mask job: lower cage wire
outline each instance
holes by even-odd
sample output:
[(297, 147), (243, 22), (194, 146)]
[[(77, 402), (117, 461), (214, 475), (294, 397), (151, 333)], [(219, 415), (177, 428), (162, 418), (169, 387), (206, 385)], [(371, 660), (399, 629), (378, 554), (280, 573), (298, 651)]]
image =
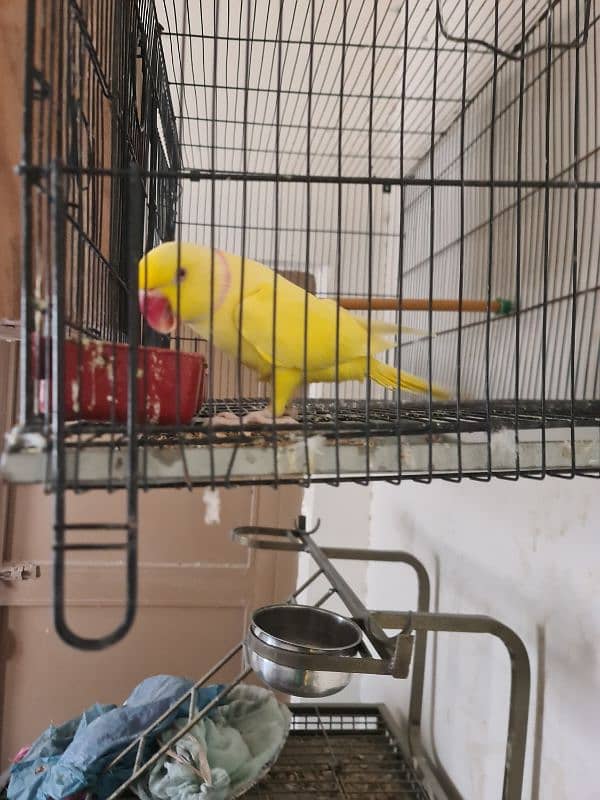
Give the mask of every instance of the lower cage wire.
[(328, 800), (335, 798), (354, 800), (370, 798), (374, 800), (434, 800), (421, 783), (401, 748), (398, 728), (385, 709), (377, 706), (291, 704), (292, 719), (289, 737), (277, 761), (265, 778), (244, 796), (258, 800), (277, 800), (284, 798), (291, 800), (304, 800), (308, 796), (316, 800)]

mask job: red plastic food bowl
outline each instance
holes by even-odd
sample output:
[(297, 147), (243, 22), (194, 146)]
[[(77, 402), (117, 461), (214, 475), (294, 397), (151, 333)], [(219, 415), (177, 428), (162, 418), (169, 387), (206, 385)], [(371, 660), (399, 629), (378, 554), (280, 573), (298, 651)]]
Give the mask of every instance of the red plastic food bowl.
[[(91, 340), (65, 340), (65, 420), (117, 421), (125, 422), (127, 418), (128, 375), (129, 349), (127, 345)], [(206, 360), (201, 354), (183, 353), (161, 348), (139, 347), (137, 355), (137, 398), (138, 422), (166, 425), (189, 423), (205, 399), (206, 384), (205, 380)], [(43, 359), (44, 342), (33, 360), (38, 366), (40, 411), (46, 413), (49, 390), (47, 377), (43, 372)]]

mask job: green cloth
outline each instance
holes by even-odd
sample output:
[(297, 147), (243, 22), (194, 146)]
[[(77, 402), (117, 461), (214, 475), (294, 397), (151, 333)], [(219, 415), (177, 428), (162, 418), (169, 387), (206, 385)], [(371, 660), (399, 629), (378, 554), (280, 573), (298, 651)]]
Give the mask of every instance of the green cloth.
[[(266, 773), (278, 756), (287, 738), (291, 717), (289, 709), (278, 702), (273, 693), (263, 688), (241, 685), (232, 690), (226, 701), (216, 709), (211, 718), (206, 717), (191, 728), (171, 749), (176, 757), (168, 754), (161, 758), (147, 775), (133, 788), (140, 800), (228, 800), (244, 793)], [(186, 724), (185, 719), (179, 719), (159, 737), (161, 746)]]

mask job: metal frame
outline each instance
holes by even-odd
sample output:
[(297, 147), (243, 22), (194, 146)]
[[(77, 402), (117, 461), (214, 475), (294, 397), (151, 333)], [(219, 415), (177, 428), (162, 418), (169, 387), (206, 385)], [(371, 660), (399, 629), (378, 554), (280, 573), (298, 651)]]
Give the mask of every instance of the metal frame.
[[(135, 765), (131, 777), (117, 788), (108, 800), (116, 800), (187, 732), (249, 675), (250, 669), (246, 668), (199, 712), (196, 708), (196, 692), (246, 646), (254, 649), (283, 665), (303, 669), (390, 675), (407, 678), (412, 660), (411, 690), (407, 726), (407, 746), (417, 773), (434, 787), (436, 797), (453, 799), (461, 797), (449, 778), (432, 764), (422, 743), (421, 730), (427, 642), (427, 632), (443, 632), (492, 635), (503, 643), (510, 657), (511, 679), (507, 741), (502, 793), (503, 800), (521, 800), (530, 692), (530, 668), (526, 648), (516, 632), (489, 616), (430, 613), (430, 580), (424, 565), (409, 552), (329, 547), (320, 548), (313, 539), (314, 531), (307, 531), (304, 518), (300, 516), (296, 528), (289, 530), (250, 526), (239, 527), (233, 530), (233, 539), (251, 548), (308, 553), (318, 568), (286, 601), (292, 604), (321, 574), (329, 581), (329, 589), (314, 605), (319, 608), (334, 594), (339, 597), (363, 632), (364, 640), (357, 657), (295, 654), (252, 640), (251, 633), (233, 648), (187, 693), (133, 742), (114, 758), (107, 769), (111, 769), (130, 753), (136, 752)], [(331, 562), (340, 559), (405, 564), (415, 570), (418, 586), (417, 611), (372, 611), (366, 608)], [(158, 723), (175, 710), (187, 708), (188, 723), (146, 761), (142, 757), (144, 744)], [(389, 637), (384, 629), (398, 631)]]

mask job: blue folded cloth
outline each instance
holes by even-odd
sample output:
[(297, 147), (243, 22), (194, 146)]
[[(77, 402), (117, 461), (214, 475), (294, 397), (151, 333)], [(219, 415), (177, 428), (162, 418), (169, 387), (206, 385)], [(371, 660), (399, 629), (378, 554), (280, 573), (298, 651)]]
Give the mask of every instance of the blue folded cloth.
[[(108, 772), (104, 771), (114, 756), (135, 739), (156, 719), (193, 687), (192, 681), (174, 676), (160, 675), (146, 679), (136, 687), (122, 706), (96, 704), (77, 717), (57, 727), (51, 726), (35, 741), (26, 757), (12, 767), (7, 797), (11, 800), (62, 800), (84, 789), (92, 791), (99, 800), (105, 800), (131, 773), (135, 759), (135, 747), (129, 756)], [(197, 689), (196, 701), (198, 709), (202, 708), (222, 690), (221, 684)], [(184, 703), (179, 710), (170, 714), (152, 732), (156, 734), (173, 724), (175, 718), (188, 714), (188, 704)], [(149, 748), (156, 749), (156, 740), (147, 743)]]

